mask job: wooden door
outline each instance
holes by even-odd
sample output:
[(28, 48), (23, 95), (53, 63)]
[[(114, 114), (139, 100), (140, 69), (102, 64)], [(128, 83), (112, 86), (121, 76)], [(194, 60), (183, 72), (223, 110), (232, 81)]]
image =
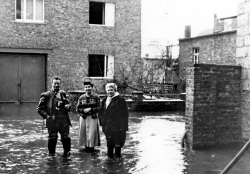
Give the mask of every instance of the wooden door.
[(45, 68), (46, 56), (39, 54), (40, 55), (32, 54), (0, 54), (0, 78), (2, 85), (0, 85), (0, 102), (19, 102), (17, 103), (26, 102), (38, 102), (40, 94), (45, 91)]

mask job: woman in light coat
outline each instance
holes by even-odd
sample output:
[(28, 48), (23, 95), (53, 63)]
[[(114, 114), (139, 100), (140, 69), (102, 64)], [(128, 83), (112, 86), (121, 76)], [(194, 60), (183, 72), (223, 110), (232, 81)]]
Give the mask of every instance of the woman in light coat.
[(96, 146), (100, 146), (100, 139), (99, 130), (98, 119), (98, 114), (100, 106), (100, 99), (98, 95), (92, 92), (93, 84), (90, 82), (84, 82), (84, 86), (86, 93), (82, 95), (79, 97), (76, 109), (79, 114), (80, 118), (79, 119), (79, 138), (78, 136), (79, 144), (79, 150), (82, 151), (87, 151), (85, 152), (90, 153), (94, 152), (94, 147)]

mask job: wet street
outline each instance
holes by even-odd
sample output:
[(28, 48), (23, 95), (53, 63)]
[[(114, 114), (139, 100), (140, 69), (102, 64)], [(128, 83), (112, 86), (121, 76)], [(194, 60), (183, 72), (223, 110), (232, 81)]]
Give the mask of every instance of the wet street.
[[(70, 136), (72, 140), (72, 148), (71, 155), (67, 160), (61, 157), (63, 149), (60, 140), (57, 144), (57, 148), (56, 157), (49, 157), (47, 154), (47, 131), (42, 129), (42, 119), (38, 116), (28, 117), (1, 116), (0, 125), (0, 173), (18, 173), (22, 174), (29, 173), (53, 173), (78, 174), (82, 173), (91, 174), (111, 174), (115, 173), (124, 174), (178, 174), (213, 173), (218, 174), (236, 154), (242, 145), (233, 145), (193, 151), (181, 148), (181, 138), (184, 132), (184, 128), (183, 113), (130, 113), (129, 128), (125, 145), (122, 151), (122, 158), (118, 158), (110, 159), (106, 157), (106, 141), (101, 129), (101, 146), (96, 148), (100, 151), (92, 154), (88, 154), (78, 151), (77, 141), (78, 137), (78, 117), (71, 113), (71, 118), (73, 125), (70, 132)], [(250, 154), (248, 151), (236, 165), (231, 172), (235, 174), (240, 173), (250, 173), (249, 160), (250, 162)]]

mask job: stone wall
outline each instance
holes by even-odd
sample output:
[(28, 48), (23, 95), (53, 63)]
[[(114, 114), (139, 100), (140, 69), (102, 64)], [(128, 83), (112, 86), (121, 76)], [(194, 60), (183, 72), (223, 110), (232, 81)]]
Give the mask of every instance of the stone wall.
[(243, 139), (248, 140), (249, 140), (250, 136), (250, 53), (250, 1), (248, 0), (240, 0), (239, 3), (238, 10), (237, 35), (237, 39), (236, 60), (238, 66), (239, 64), (242, 68), (241, 83), (241, 110), (240, 114), (241, 120), (241, 125), (242, 135)]
[[(1, 3), (0, 10), (0, 36), (1, 34), (0, 45), (1, 48), (36, 49), (53, 49), (53, 53), (47, 54), (47, 87), (50, 88), (50, 78), (55, 75), (63, 76), (62, 86), (66, 90), (83, 89), (83, 80), (88, 74), (88, 54), (102, 54), (113, 55), (115, 58), (115, 64), (120, 63), (125, 64), (141, 57), (141, 0), (97, 0), (101, 2), (111, 2), (115, 3), (115, 27), (105, 26), (89, 25), (89, 0), (76, 0), (72, 1), (66, 0), (44, 0), (44, 14), (45, 19), (44, 23), (27, 23), (15, 21), (15, 1), (5, 1)], [(115, 65), (115, 73), (119, 72)]]
[(185, 113), (186, 119), (186, 129), (189, 145), (190, 143), (191, 148), (197, 148), (205, 146), (209, 146), (217, 144), (221, 144), (240, 141), (240, 119), (239, 115), (240, 109), (240, 80), (241, 70), (240, 66), (212, 65), (206, 64), (199, 64), (192, 67), (187, 68), (186, 108)]
[(194, 63), (193, 62), (193, 48), (198, 46), (199, 50), (199, 63), (202, 64), (206, 64), (229, 65), (236, 65), (235, 55), (236, 53), (236, 31), (229, 31), (227, 32), (219, 33), (191, 38), (181, 39), (179, 41), (180, 50), (179, 57), (179, 72), (181, 77), (186, 77), (186, 67), (192, 67)]

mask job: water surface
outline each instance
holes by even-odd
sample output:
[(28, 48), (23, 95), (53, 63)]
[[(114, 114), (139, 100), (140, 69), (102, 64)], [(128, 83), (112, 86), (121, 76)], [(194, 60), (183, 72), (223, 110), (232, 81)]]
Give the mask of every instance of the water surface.
[[(110, 159), (106, 157), (106, 139), (101, 131), (101, 146), (97, 148), (99, 152), (89, 154), (78, 152), (77, 140), (78, 132), (78, 117), (73, 114), (71, 115), (72, 125), (70, 136), (72, 140), (72, 149), (71, 156), (67, 159), (61, 157), (63, 151), (61, 142), (58, 140), (55, 158), (47, 156), (47, 131), (42, 129), (42, 121), (38, 116), (30, 117), (9, 117), (1, 116), (0, 127), (0, 173), (54, 173), (77, 174), (81, 173), (96, 174), (110, 174), (114, 173), (125, 174), (170, 174), (219, 173), (234, 156), (242, 146), (242, 144), (216, 147), (194, 151), (181, 148), (181, 138), (184, 132), (184, 128), (183, 113), (164, 112), (166, 113), (130, 113), (129, 128), (125, 145), (122, 151), (122, 158), (118, 158)], [(250, 157), (248, 152), (243, 157), (232, 170), (233, 173), (250, 173)]]

